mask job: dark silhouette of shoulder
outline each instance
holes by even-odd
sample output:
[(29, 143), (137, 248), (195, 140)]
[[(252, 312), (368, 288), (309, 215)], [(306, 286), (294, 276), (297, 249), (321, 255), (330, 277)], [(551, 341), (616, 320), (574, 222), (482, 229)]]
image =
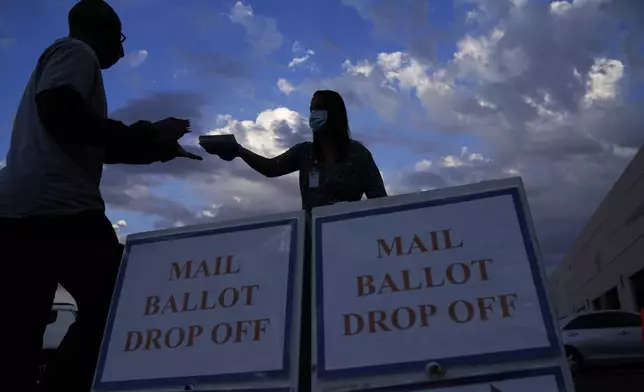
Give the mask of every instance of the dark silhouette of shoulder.
[(350, 143), (350, 150), (353, 154), (357, 154), (357, 155), (369, 157), (372, 155), (370, 151), (367, 146), (363, 143), (359, 141), (355, 140), (352, 139)]

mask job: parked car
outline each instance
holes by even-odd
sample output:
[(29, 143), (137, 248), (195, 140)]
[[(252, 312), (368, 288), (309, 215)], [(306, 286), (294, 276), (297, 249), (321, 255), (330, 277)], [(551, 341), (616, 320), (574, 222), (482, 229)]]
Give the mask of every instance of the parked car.
[(71, 303), (54, 303), (51, 312), (49, 322), (43, 337), (43, 349), (41, 354), (40, 369), (40, 375), (44, 371), (54, 356), (57, 349), (71, 324), (75, 321), (77, 310), (76, 305)]
[(639, 362), (644, 362), (644, 344), (642, 336), (642, 317), (637, 313), (613, 310), (606, 310), (575, 314), (560, 319), (560, 324), (563, 342), (570, 367), (573, 372), (578, 370), (587, 365), (596, 365)]

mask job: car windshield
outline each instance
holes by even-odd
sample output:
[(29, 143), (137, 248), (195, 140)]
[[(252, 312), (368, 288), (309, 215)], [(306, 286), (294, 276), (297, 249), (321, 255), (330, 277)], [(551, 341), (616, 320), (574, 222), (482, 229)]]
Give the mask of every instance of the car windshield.
[(567, 323), (563, 322), (563, 330), (582, 329), (595, 329), (618, 328), (641, 327), (642, 323), (641, 317), (636, 314), (624, 312), (606, 312), (604, 313), (600, 313), (581, 315), (575, 318), (573, 318)]

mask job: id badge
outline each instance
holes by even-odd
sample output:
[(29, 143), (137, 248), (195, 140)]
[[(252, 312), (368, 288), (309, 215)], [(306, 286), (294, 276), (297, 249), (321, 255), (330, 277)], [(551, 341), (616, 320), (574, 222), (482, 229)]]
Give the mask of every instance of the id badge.
[(318, 188), (319, 186), (319, 172), (316, 170), (311, 170), (309, 174), (309, 188)]

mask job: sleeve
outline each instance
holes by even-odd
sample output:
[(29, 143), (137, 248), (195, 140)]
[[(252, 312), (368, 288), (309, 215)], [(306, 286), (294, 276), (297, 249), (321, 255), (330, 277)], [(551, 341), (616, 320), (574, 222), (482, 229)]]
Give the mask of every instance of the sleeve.
[(299, 143), (289, 149), (283, 153), (271, 159), (270, 160), (274, 166), (275, 176), (281, 176), (289, 174), (299, 170), (301, 165), (302, 156), (306, 148), (306, 143)]
[(69, 87), (81, 95), (84, 100), (88, 101), (91, 93), (96, 75), (96, 72), (100, 72), (96, 60), (92, 54), (85, 48), (81, 44), (70, 42), (61, 45), (53, 49), (52, 53), (47, 53), (43, 56), (41, 73), (37, 84), (36, 93), (61, 87)]
[(307, 143), (299, 143), (281, 154), (273, 158), (265, 158), (246, 149), (242, 149), (240, 156), (252, 169), (265, 176), (271, 178), (277, 177), (289, 174), (299, 170), (300, 168), (303, 154), (306, 150)]
[(39, 119), (45, 128), (56, 141), (63, 143), (79, 143), (107, 149), (107, 163), (146, 163), (154, 161), (155, 156), (143, 156), (141, 151), (152, 138), (153, 130), (143, 126), (130, 128), (121, 122), (112, 120), (94, 112), (90, 104), (90, 100), (95, 81), (100, 72), (100, 68), (92, 52), (80, 42), (68, 41), (53, 46), (41, 56), (37, 70), (39, 74), (36, 86), (36, 104)]
[[(179, 146), (178, 142), (174, 141), (159, 143), (146, 142), (143, 138), (131, 137), (128, 143), (124, 143), (107, 146), (105, 153), (104, 164), (120, 164), (143, 165), (158, 162), (165, 162), (176, 157), (176, 153)], [(129, 130), (130, 134), (141, 134), (154, 132), (153, 124), (147, 121), (140, 121), (129, 126)]]
[(381, 174), (376, 164), (370, 151), (365, 148), (364, 170), (365, 172), (364, 193), (368, 199), (383, 197), (387, 197), (387, 194)]

